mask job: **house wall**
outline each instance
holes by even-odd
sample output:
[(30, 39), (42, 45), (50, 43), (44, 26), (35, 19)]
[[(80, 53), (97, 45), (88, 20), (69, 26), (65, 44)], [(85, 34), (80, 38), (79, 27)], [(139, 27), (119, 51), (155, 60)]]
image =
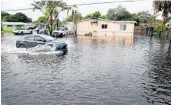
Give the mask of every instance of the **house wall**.
[(77, 26), (77, 35), (86, 35), (84, 34), (88, 33), (92, 31), (91, 29), (91, 26), (90, 21), (82, 21), (84, 22), (80, 22), (76, 24)]
[[(114, 27), (114, 35), (117, 36), (133, 36), (134, 32), (134, 24), (132, 23), (115, 23), (112, 25), (114, 25), (113, 29)], [(120, 25), (122, 24), (126, 24), (126, 30), (125, 31), (121, 31), (120, 29)]]
[[(98, 23), (91, 23), (90, 20), (85, 20), (87, 21), (84, 21), (77, 23), (77, 35), (84, 35), (90, 33), (92, 33), (93, 36), (106, 36), (104, 37), (111, 36), (133, 36), (134, 32), (134, 24), (132, 23), (125, 23), (121, 22), (123, 23), (116, 22), (118, 23), (114, 22), (114, 23), (110, 21), (104, 21), (98, 20)], [(120, 28), (120, 24), (126, 24), (126, 31), (121, 31)], [(107, 29), (102, 29), (102, 24), (107, 24)]]

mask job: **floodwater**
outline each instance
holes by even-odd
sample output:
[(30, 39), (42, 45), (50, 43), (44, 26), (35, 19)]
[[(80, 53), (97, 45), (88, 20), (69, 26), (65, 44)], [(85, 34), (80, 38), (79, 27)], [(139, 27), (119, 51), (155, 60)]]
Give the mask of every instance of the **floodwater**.
[(123, 38), (95, 39), (88, 37), (70, 37), (59, 39), (57, 40), (64, 40), (68, 45), (68, 53), (65, 55), (59, 55), (53, 52), (49, 52), (33, 54), (22, 49), (15, 49), (15, 41), (19, 36), (11, 36), (2, 37), (1, 60), (2, 60), (1, 81), (2, 105), (171, 105), (171, 46), (167, 40), (161, 40), (147, 37)]

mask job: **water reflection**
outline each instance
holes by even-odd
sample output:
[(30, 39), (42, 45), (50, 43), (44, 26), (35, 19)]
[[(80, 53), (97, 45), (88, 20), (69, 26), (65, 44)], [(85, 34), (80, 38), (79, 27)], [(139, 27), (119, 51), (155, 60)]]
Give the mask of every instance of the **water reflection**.
[(163, 104), (167, 105), (171, 105), (171, 43), (168, 48), (167, 46), (168, 49), (164, 49), (165, 47), (166, 45), (165, 41), (159, 41), (160, 45), (159, 49), (156, 50), (154, 54), (153, 50), (152, 50), (154, 46), (152, 45), (153, 43), (154, 42), (150, 41), (150, 48), (149, 46), (151, 53), (150, 51), (149, 60), (149, 71), (147, 71), (144, 75), (144, 81), (142, 84), (143, 89), (144, 93), (143, 96), (148, 102), (153, 104), (155, 105), (159, 105)]
[(99, 37), (101, 36), (97, 37), (98, 36), (94, 37), (82, 36), (77, 36), (78, 39), (83, 41), (85, 43), (92, 42), (94, 45), (96, 43), (97, 45), (100, 41), (100, 43), (110, 43), (114, 45), (121, 44), (124, 46), (129, 46), (133, 45), (134, 40), (133, 36), (120, 36), (108, 37), (110, 36), (106, 37)]

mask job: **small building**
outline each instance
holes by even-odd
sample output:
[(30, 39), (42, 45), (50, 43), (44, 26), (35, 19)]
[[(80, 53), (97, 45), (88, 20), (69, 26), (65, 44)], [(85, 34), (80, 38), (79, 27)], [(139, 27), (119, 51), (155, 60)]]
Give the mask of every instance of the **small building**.
[(63, 28), (64, 26), (67, 30), (68, 34), (75, 34), (75, 28), (76, 30), (74, 23), (72, 22), (65, 22), (67, 23), (63, 24)]
[(137, 22), (133, 21), (112, 21), (103, 19), (91, 18), (93, 19), (88, 19), (82, 20), (76, 23), (77, 35), (84, 35), (101, 36), (106, 36), (104, 37), (111, 36), (133, 36), (134, 34), (134, 24)]
[(62, 26), (68, 28), (68, 30), (70, 30), (74, 31), (74, 23), (72, 22), (67, 22)]
[(24, 27), (26, 27), (24, 26), (28, 24), (21, 22), (2, 22), (4, 28), (13, 28)]

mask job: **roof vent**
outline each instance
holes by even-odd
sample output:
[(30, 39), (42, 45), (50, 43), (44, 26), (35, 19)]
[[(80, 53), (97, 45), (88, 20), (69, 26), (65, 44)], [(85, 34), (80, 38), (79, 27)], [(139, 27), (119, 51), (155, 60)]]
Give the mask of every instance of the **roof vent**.
[(98, 18), (94, 17), (95, 18), (91, 18), (90, 22), (93, 23), (97, 23), (98, 22)]

